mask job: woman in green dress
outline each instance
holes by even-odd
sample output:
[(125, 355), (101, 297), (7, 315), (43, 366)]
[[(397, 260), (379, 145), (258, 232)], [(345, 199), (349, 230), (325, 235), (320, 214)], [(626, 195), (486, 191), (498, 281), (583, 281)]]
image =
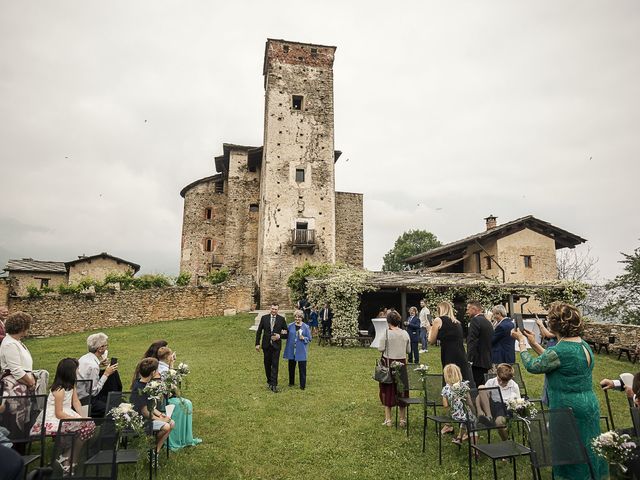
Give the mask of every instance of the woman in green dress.
[[(592, 372), (594, 366), (593, 353), (587, 343), (582, 340), (583, 322), (580, 313), (574, 306), (556, 301), (549, 308), (547, 317), (550, 331), (555, 334), (558, 340), (556, 345), (545, 350), (536, 342), (534, 334), (526, 329), (524, 333), (514, 329), (511, 335), (518, 341), (522, 364), (532, 374), (546, 374), (548, 400), (550, 409), (571, 408), (577, 421), (581, 439), (587, 450), (597, 480), (608, 478), (608, 467), (604, 459), (594, 454), (590, 442), (600, 434), (599, 420), (600, 416), (600, 408), (593, 389)], [(554, 467), (553, 471), (556, 479), (576, 480), (590, 478), (588, 465), (565, 465)], [(524, 335), (539, 356), (535, 357), (527, 351)]]

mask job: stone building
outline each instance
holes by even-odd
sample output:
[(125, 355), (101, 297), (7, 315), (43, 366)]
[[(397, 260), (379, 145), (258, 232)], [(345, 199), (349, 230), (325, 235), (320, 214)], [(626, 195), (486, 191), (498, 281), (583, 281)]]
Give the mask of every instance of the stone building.
[(216, 268), (225, 267), (234, 272), (253, 275), (258, 288), (260, 303), (263, 307), (273, 301), (289, 304), (287, 278), (295, 267), (305, 262), (342, 262), (359, 267), (363, 266), (363, 223), (362, 194), (335, 191), (335, 163), (342, 153), (334, 149), (333, 72), (335, 47), (269, 39), (266, 43), (263, 68), (265, 96), (264, 131), (263, 145), (255, 147), (223, 143), (223, 154), (215, 158), (216, 174), (194, 181), (179, 192), (184, 199), (184, 207), (180, 270), (192, 274), (193, 282)]
[(9, 260), (4, 270), (8, 273), (7, 281), (10, 286), (10, 294), (18, 296), (27, 296), (27, 289), (30, 285), (40, 289), (45, 287), (57, 289), (60, 284), (77, 284), (82, 280), (88, 278), (99, 281), (103, 281), (108, 273), (129, 273), (134, 274), (139, 271), (141, 265), (116, 257), (105, 252), (96, 255), (88, 256), (83, 255), (70, 262), (44, 261), (25, 258), (18, 260)]

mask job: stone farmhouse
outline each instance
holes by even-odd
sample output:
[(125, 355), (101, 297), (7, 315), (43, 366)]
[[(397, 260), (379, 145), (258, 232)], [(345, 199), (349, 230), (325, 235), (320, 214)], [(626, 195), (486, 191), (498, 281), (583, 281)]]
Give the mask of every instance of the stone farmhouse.
[(334, 149), (333, 64), (336, 47), (269, 39), (266, 43), (263, 72), (265, 93), (263, 146), (248, 146), (224, 143), (221, 156), (215, 157), (216, 174), (194, 181), (180, 191), (184, 204), (180, 271), (191, 273), (194, 284), (214, 269), (227, 268), (234, 273), (253, 276), (256, 282), (258, 303), (262, 308), (275, 301), (287, 306), (290, 302), (286, 281), (293, 269), (306, 261), (317, 263), (343, 262), (358, 267), (363, 267), (363, 194), (335, 192), (335, 163), (342, 153)]
[(68, 262), (44, 261), (27, 258), (9, 260), (4, 270), (8, 275), (9, 293), (18, 296), (27, 296), (27, 288), (32, 285), (38, 288), (46, 287), (56, 289), (61, 284), (76, 284), (87, 277), (101, 282), (110, 273), (138, 273), (140, 265), (111, 255), (105, 252), (89, 256), (83, 255), (74, 260)]

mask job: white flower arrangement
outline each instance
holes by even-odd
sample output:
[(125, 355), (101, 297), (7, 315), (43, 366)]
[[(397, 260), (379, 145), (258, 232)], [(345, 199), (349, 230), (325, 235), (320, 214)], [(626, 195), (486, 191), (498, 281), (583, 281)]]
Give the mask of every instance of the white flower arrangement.
[(513, 416), (520, 419), (525, 420), (531, 420), (536, 416), (538, 412), (533, 403), (526, 399), (522, 398), (513, 398), (506, 401), (507, 411)]
[(182, 362), (178, 365), (177, 369), (177, 373), (182, 376), (185, 376), (191, 373), (190, 369), (188, 365), (188, 364)]
[(614, 465), (618, 465), (620, 469), (625, 472), (629, 469), (624, 465), (636, 456), (636, 451), (637, 445), (628, 434), (619, 434), (614, 431), (608, 431), (600, 435), (592, 440), (592, 446), (595, 453), (599, 456), (604, 458), (610, 463)]
[(128, 403), (122, 403), (118, 406), (113, 408), (108, 412), (108, 416), (112, 417), (114, 421), (117, 432), (128, 431), (132, 431), (140, 435), (144, 433), (144, 419), (139, 413), (135, 411), (132, 404)]
[(152, 380), (142, 389), (142, 393), (147, 394), (148, 398), (157, 402), (161, 401), (164, 397), (170, 393), (170, 390), (167, 384), (167, 382), (159, 380)]
[(451, 385), (450, 389), (452, 394), (455, 399), (461, 400), (465, 400), (470, 391), (469, 381), (460, 381), (462, 382), (457, 382)]

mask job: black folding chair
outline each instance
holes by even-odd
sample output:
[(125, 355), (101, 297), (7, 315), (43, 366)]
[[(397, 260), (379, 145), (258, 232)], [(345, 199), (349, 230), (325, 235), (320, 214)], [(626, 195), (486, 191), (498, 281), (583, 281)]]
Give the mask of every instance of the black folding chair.
[(518, 386), (520, 390), (521, 396), (531, 402), (540, 404), (540, 409), (544, 408), (543, 407), (542, 398), (535, 398), (531, 397), (527, 389), (526, 384), (522, 375), (522, 371), (520, 365), (516, 363), (511, 364), (514, 371), (513, 379)]
[[(32, 441), (39, 441), (40, 445), (39, 454), (30, 454), (22, 455), (25, 466), (26, 467), (38, 460), (40, 461), (40, 466), (43, 466), (44, 458), (45, 430), (43, 427), (31, 434), (32, 428), (38, 418), (46, 418), (47, 395), (27, 395), (25, 396), (3, 396), (0, 401), (2, 413), (0, 413), (0, 427), (6, 429), (6, 439), (0, 441), (6, 445), (0, 445), (0, 448), (7, 448), (8, 444), (23, 444), (25, 450), (28, 446), (30, 451)], [(40, 421), (40, 426), (44, 423)]]
[(640, 411), (637, 407), (633, 407), (631, 408), (630, 409), (630, 413), (632, 421), (634, 432), (635, 437), (640, 437)]
[[(93, 386), (93, 382), (90, 378), (86, 380), (76, 380), (76, 387), (81, 405), (88, 406), (88, 416), (91, 416), (91, 407), (93, 395), (92, 394)], [(81, 397), (80, 396), (81, 393), (86, 394)]]
[(571, 409), (554, 409), (540, 412), (538, 416), (532, 420), (530, 425), (529, 440), (530, 455), (533, 474), (535, 479), (542, 480), (541, 469), (549, 467), (568, 466), (573, 470), (579, 465), (586, 465), (588, 470), (589, 478), (595, 479), (594, 470), (584, 445), (581, 440), (575, 418)]
[(424, 386), (419, 373), (415, 371), (416, 365), (411, 364), (407, 366), (407, 371), (408, 383), (407, 387), (410, 396), (412, 392), (419, 392), (421, 396), (413, 397), (398, 397), (397, 401), (398, 405), (396, 407), (396, 430), (398, 426), (398, 411), (399, 407), (406, 407), (406, 432), (409, 437), (409, 429), (410, 425), (409, 420), (409, 409), (410, 405), (423, 405), (425, 400), (424, 395)]
[(426, 436), (428, 416), (427, 412), (428, 409), (432, 409), (434, 417), (437, 412), (437, 407), (443, 407), (441, 392), (444, 385), (443, 374), (427, 374), (423, 385), (424, 391), (423, 429), (422, 446), (422, 452), (425, 453), (426, 443)]

